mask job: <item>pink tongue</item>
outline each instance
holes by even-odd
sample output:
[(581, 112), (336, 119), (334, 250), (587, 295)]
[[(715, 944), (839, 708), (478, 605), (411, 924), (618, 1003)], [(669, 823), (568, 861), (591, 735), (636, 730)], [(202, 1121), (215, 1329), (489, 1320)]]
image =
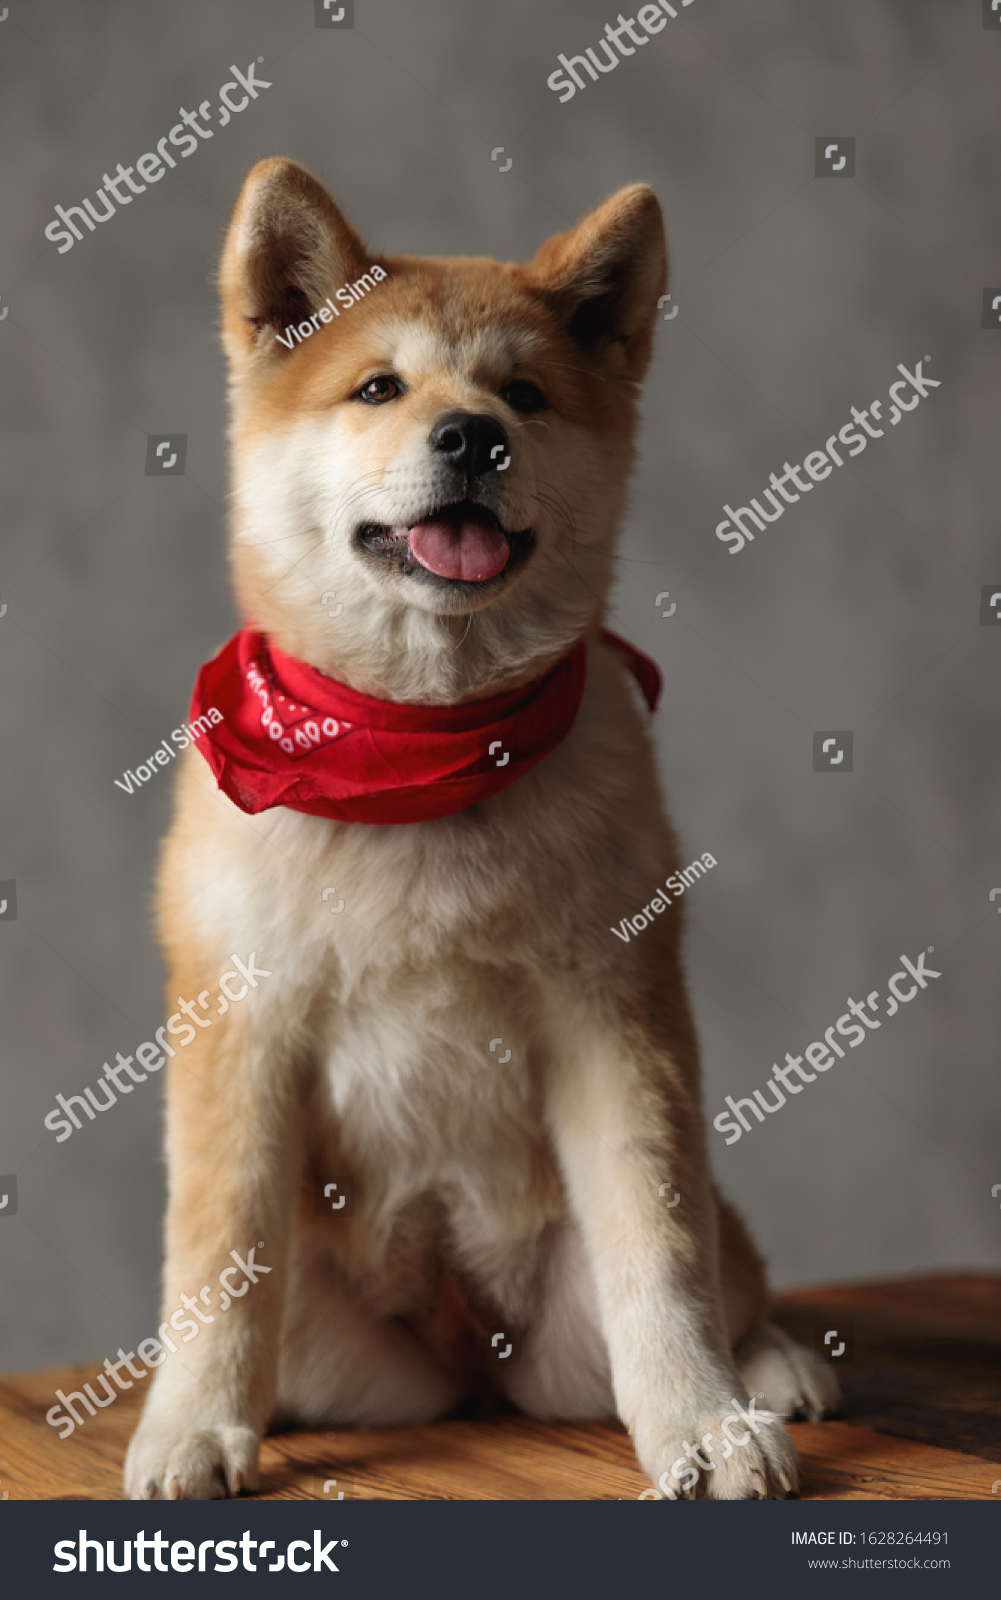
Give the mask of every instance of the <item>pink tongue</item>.
[(475, 522), (466, 521), (461, 523), (434, 520), (418, 524), (409, 530), (409, 545), (412, 556), (426, 569), (445, 578), (467, 581), (483, 581), (495, 576), (503, 570), (509, 558), (509, 546), (503, 533), (489, 529)]

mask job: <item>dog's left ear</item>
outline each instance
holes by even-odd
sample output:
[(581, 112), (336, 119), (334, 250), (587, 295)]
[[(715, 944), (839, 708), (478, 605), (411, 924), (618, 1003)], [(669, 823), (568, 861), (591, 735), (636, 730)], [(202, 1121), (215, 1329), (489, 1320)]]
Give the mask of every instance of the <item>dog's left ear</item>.
[(309, 317), (341, 284), (365, 271), (369, 261), (363, 243), (339, 211), (324, 186), (306, 170), (291, 160), (275, 158), (259, 162), (247, 177), (235, 207), (223, 253), (220, 273), (224, 343), (234, 374), (242, 371), (249, 359), (259, 354), (281, 360), (282, 348), (275, 339), (288, 325)]
[(566, 232), (549, 238), (525, 269), (529, 282), (538, 289), (565, 326), (573, 341), (597, 363), (607, 376), (640, 382), (649, 362), (658, 299), (666, 292), (667, 262), (662, 213), (655, 194), (647, 185), (637, 184), (619, 190)]

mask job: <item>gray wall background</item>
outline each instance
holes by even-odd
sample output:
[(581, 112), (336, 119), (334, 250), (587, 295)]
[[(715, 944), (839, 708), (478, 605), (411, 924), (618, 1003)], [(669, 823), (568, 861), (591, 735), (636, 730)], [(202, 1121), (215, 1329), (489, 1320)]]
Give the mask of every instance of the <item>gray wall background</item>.
[[(616, 10), (609, 1), (356, 0), (353, 30), (316, 30), (311, 0), (10, 1), (0, 32), (3, 242), (0, 250), (3, 542), (0, 564), (3, 796), (0, 878), (17, 880), (18, 920), (0, 923), (0, 1173), (17, 1173), (19, 1213), (0, 1217), (0, 1365), (11, 1368), (110, 1353), (154, 1328), (163, 1191), (157, 1080), (59, 1146), (41, 1124), (58, 1091), (76, 1092), (161, 1023), (161, 966), (149, 931), (150, 875), (171, 802), (169, 772), (128, 797), (112, 783), (181, 720), (197, 667), (236, 626), (225, 577), (224, 389), (212, 279), (228, 211), (251, 163), (285, 153), (315, 169), (376, 249), (523, 257), (618, 185), (645, 178), (667, 210), (677, 317), (661, 326), (646, 399), (642, 457), (611, 623), (659, 660), (667, 682), (657, 729), (672, 814), (689, 855), (711, 850), (719, 865), (690, 895), (689, 972), (704, 1045), (708, 1112), (764, 1083), (773, 1061), (794, 1053), (929, 944), (942, 977), (823, 1079), (731, 1149), (711, 1133), (716, 1173), (750, 1219), (779, 1284), (999, 1266), (999, 956), (1001, 750), (997, 718), (1001, 630), (977, 624), (981, 585), (1001, 588), (997, 427), (1001, 334), (979, 328), (983, 287), (998, 284), (1001, 32), (983, 29), (981, 0), (699, 0), (634, 56), (564, 105), (545, 85), (557, 57), (595, 44)], [(941, 388), (735, 558), (713, 537), (723, 503), (744, 504), (784, 462), (801, 458), (926, 354)], [(257, 56), (272, 87), (160, 183), (63, 256), (42, 236), (56, 203), (76, 204), (205, 98)], [(854, 730), (854, 772), (814, 774), (811, 736), (816, 729)], [(855, 178), (814, 179), (815, 136), (855, 136)], [(147, 434), (188, 434), (184, 476), (144, 477)], [(678, 610), (664, 620), (654, 598), (667, 588)], [(506, 174), (489, 157), (499, 144), (515, 163)]]

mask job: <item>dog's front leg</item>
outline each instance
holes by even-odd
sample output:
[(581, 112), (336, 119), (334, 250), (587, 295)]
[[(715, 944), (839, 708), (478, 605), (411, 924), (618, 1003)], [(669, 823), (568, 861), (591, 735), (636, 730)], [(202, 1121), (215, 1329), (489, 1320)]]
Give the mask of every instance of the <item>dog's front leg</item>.
[(167, 1141), (170, 1173), (162, 1320), (157, 1337), (165, 1351), (125, 1463), (125, 1490), (133, 1498), (218, 1498), (258, 1485), (258, 1446), (274, 1404), (285, 1260), (297, 1126), (292, 1089), (292, 1063), (270, 1020), (265, 996), (258, 993), (229, 1008), (228, 1014), (201, 1019), (198, 1034), (169, 1064)]
[(794, 1445), (780, 1420), (756, 1412), (733, 1366), (725, 1328), (719, 1280), (714, 1202), (710, 1190), (696, 1074), (695, 1044), (678, 986), (669, 1014), (659, 999), (605, 1008), (564, 1000), (555, 1010), (547, 1112), (571, 1207), (583, 1229), (592, 1268), (618, 1413), (631, 1434), (640, 1464), (668, 1498), (784, 1497), (797, 1483)]

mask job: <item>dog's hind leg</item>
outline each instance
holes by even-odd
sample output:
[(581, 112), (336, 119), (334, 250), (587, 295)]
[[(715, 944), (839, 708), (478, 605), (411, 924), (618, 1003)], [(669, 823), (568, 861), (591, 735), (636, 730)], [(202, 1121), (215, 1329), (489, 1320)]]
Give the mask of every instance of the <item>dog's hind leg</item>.
[(614, 1417), (616, 1410), (607, 1349), (600, 1322), (594, 1276), (579, 1225), (572, 1220), (547, 1227), (538, 1248), (538, 1266), (530, 1324), (511, 1370), (502, 1380), (504, 1392), (523, 1411), (530, 1416), (580, 1420)]
[(718, 1225), (720, 1271), (727, 1331), (732, 1347), (736, 1347), (751, 1333), (767, 1321), (770, 1301), (765, 1265), (739, 1212), (714, 1188)]
[(305, 1425), (389, 1426), (425, 1423), (452, 1410), (464, 1396), (461, 1385), (399, 1321), (372, 1311), (340, 1272), (331, 1254), (300, 1240), (291, 1263), (279, 1363), (277, 1400), (272, 1425)]
[(796, 1343), (782, 1328), (771, 1322), (767, 1322), (746, 1339), (734, 1352), (737, 1369), (750, 1394), (763, 1395), (763, 1407), (785, 1417), (801, 1414), (818, 1422), (824, 1414), (837, 1408), (840, 1396), (839, 1386), (832, 1370), (816, 1353)]
[[(593, 1273), (585, 1251), (580, 1227), (570, 1221), (548, 1230), (541, 1245), (536, 1309), (516, 1362), (502, 1386), (510, 1399), (529, 1415), (577, 1420), (613, 1416), (615, 1409), (607, 1350), (599, 1319)], [(737, 1211), (717, 1195), (724, 1304), (737, 1368), (750, 1394), (763, 1396), (763, 1407), (786, 1417), (803, 1413), (815, 1420), (838, 1404), (838, 1386), (830, 1367), (768, 1320), (769, 1298), (764, 1266)]]
[(768, 1320), (769, 1296), (764, 1265), (737, 1211), (717, 1193), (721, 1274), (725, 1312), (737, 1369), (750, 1395), (762, 1395), (764, 1407), (787, 1418), (801, 1412), (814, 1421), (837, 1406), (839, 1399), (839, 1387), (831, 1367), (813, 1352), (797, 1344), (785, 1331)]

